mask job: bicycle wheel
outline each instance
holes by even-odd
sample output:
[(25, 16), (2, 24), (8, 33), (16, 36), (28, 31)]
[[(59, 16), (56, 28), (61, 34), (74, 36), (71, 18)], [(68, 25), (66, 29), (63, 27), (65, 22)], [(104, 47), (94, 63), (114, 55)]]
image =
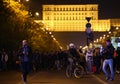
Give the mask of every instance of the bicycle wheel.
[(83, 77), (84, 73), (84, 70), (82, 66), (77, 66), (74, 70), (74, 75), (76, 78), (80, 78)]
[(72, 69), (69, 64), (66, 69), (66, 75), (69, 79), (72, 75)]

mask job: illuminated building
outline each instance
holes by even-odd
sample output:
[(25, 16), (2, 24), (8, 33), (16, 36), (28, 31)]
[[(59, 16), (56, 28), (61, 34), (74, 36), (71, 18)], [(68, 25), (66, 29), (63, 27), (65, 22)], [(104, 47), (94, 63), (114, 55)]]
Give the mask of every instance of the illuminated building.
[(77, 31), (85, 31), (86, 27), (85, 26), (87, 22), (86, 19), (86, 17), (91, 17), (91, 21), (90, 22), (92, 26), (93, 31), (100, 31), (98, 32), (109, 31), (110, 29), (110, 19), (101, 19), (103, 20), (98, 19), (98, 4), (84, 4), (82, 5), (43, 5), (43, 10), (42, 12), (43, 16), (43, 20), (45, 24), (46, 24), (50, 31), (55, 31), (59, 32), (60, 30), (60, 32), (65, 31), (72, 31), (70, 32)]
[(110, 19), (111, 26), (116, 27), (120, 27), (120, 19)]

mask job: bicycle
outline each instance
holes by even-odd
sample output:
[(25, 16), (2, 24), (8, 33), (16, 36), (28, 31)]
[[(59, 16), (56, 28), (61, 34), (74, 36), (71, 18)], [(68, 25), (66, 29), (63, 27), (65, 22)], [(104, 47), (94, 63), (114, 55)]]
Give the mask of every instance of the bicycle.
[(80, 65), (79, 61), (76, 61), (75, 59), (74, 63), (72, 58), (68, 58), (70, 62), (67, 66), (66, 71), (66, 76), (69, 78), (73, 76), (76, 78), (82, 78), (84, 74), (84, 70), (82, 66)]

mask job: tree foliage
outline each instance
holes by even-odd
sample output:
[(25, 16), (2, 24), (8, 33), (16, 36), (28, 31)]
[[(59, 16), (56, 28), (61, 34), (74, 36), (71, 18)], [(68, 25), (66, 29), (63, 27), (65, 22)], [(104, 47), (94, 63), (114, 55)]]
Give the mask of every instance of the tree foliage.
[(37, 49), (43, 51), (43, 50), (47, 51), (54, 50), (57, 48), (58, 48), (58, 46), (53, 40), (49, 34), (47, 34), (45, 33), (47, 32), (42, 30), (43, 24), (38, 24), (34, 22), (34, 21), (29, 14), (29, 11), (27, 11), (25, 6), (14, 0), (0, 0), (0, 48), (11, 49), (11, 50), (16, 49), (21, 45), (21, 41), (24, 39), (27, 39), (30, 44), (31, 45), (33, 49)]

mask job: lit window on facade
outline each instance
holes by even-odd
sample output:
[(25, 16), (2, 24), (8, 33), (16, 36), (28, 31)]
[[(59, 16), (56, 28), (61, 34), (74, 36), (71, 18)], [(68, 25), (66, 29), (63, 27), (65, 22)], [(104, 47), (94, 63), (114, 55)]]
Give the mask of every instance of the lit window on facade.
[(60, 8), (60, 11), (62, 11), (62, 8)]
[(77, 12), (77, 7), (76, 10)]
[(68, 8), (66, 8), (66, 11), (68, 11)]
[(57, 8), (57, 11), (59, 11), (59, 8)]
[(54, 11), (56, 11), (56, 8), (54, 8)]

